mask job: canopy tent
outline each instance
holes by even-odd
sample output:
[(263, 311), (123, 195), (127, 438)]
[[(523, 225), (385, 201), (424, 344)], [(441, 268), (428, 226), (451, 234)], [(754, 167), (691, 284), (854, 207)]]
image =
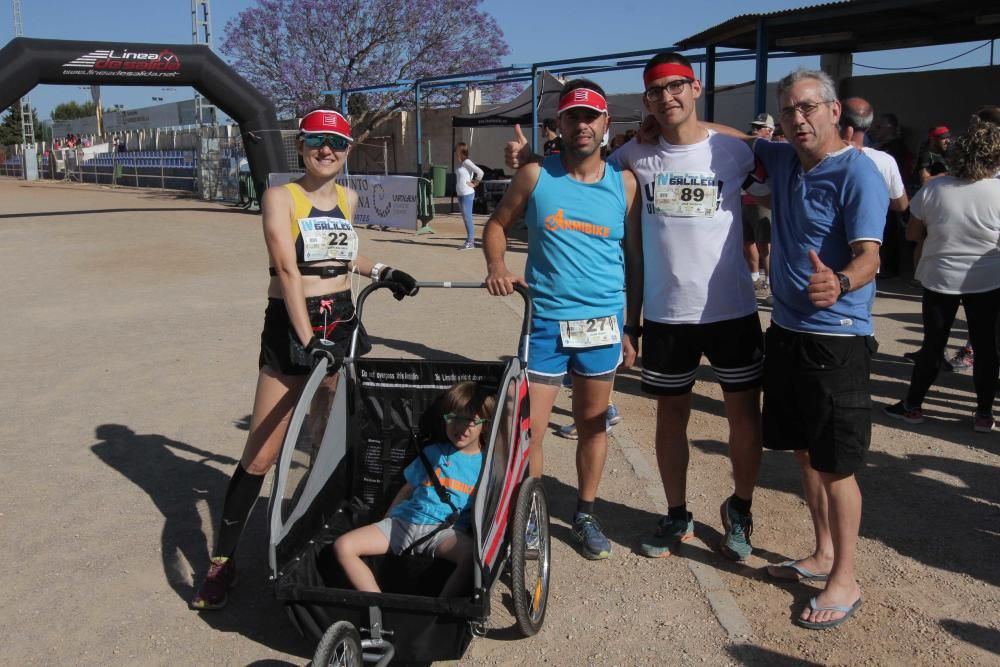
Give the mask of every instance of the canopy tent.
[[(529, 87), (513, 100), (489, 110), (472, 114), (455, 115), (452, 120), (452, 128), (465, 127), (473, 128), (480, 127), (511, 126), (517, 124), (532, 125), (532, 91)], [(556, 118), (558, 102), (563, 85), (556, 77), (547, 72), (542, 72), (539, 77), (538, 85), (538, 109), (537, 118)], [(635, 109), (609, 101), (609, 113), (614, 122), (640, 122), (643, 117), (642, 109)]]

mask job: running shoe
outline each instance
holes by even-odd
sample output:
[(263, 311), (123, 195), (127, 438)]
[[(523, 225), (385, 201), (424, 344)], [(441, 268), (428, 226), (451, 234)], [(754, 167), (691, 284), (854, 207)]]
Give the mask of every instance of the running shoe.
[(763, 276), (753, 283), (755, 294), (758, 298), (766, 298), (770, 293), (767, 277)]
[(237, 584), (237, 571), (235, 563), (231, 558), (223, 557), (216, 557), (211, 559), (208, 573), (200, 588), (190, 603), (191, 608), (197, 610), (215, 610), (223, 608), (228, 603), (228, 591)]
[(966, 345), (956, 353), (952, 358), (947, 360), (947, 363), (954, 372), (967, 372), (972, 370), (974, 363), (974, 353), (973, 349), (970, 345)]
[(582, 555), (591, 560), (608, 559), (611, 555), (612, 548), (610, 542), (602, 531), (596, 517), (583, 513), (576, 513), (571, 531), (573, 536), (580, 544)]
[(752, 547), (750, 540), (753, 530), (753, 523), (752, 514), (742, 514), (729, 505), (729, 499), (725, 499), (720, 508), (721, 518), (725, 533), (720, 543), (720, 550), (726, 557), (736, 561), (744, 561), (752, 554)]
[[(612, 427), (623, 421), (623, 417), (612, 403), (608, 408), (606, 416), (606, 432), (611, 433)], [(556, 430), (556, 434), (567, 439), (578, 439), (577, 429), (574, 422), (560, 427)]]
[(883, 412), (887, 415), (896, 419), (899, 419), (909, 424), (920, 424), (924, 422), (924, 417), (921, 408), (911, 408), (906, 405), (904, 401), (899, 401), (898, 403), (884, 407)]
[(995, 427), (995, 421), (992, 415), (982, 415), (975, 413), (973, 419), (973, 431), (985, 433), (992, 432)]
[(623, 416), (619, 412), (616, 406), (612, 402), (608, 407), (606, 418), (608, 427), (614, 426), (618, 424), (623, 420)]
[(475, 246), (473, 242), (466, 242), (464, 245), (457, 249), (461, 250), (464, 250), (475, 249)]
[(658, 521), (657, 526), (652, 536), (643, 540), (639, 548), (640, 554), (652, 558), (660, 558), (669, 556), (675, 552), (681, 543), (693, 539), (694, 533), (693, 515), (689, 512), (686, 520), (673, 520), (667, 515), (662, 516)]

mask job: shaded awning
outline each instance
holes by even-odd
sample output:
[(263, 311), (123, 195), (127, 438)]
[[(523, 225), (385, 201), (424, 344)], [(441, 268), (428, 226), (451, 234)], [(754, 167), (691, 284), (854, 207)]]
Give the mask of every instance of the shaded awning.
[(758, 24), (763, 22), (767, 52), (834, 53), (851, 53), (989, 40), (1000, 34), (1000, 5), (994, 0), (847, 0), (799, 8), (759, 14), (748, 14), (735, 17), (678, 42), (683, 49), (694, 49), (712, 46), (756, 50)]
[[(513, 100), (489, 110), (472, 114), (455, 115), (452, 120), (452, 127), (503, 127), (518, 124), (530, 126), (532, 121), (532, 92), (530, 86)], [(547, 72), (542, 72), (537, 86), (539, 99), (537, 117), (540, 121), (546, 118), (557, 116), (558, 101), (563, 85), (557, 78)], [(638, 122), (642, 120), (643, 114), (641, 109), (633, 109), (609, 101), (609, 113), (614, 122)]]

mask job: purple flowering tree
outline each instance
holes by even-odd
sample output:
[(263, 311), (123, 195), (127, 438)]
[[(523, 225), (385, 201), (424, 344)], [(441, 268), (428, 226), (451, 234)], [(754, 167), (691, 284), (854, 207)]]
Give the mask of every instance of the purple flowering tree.
[[(494, 18), (479, 8), (483, 0), (257, 0), (253, 6), (241, 12), (225, 26), (222, 50), (236, 70), (272, 99), (280, 115), (298, 114), (321, 103), (339, 108), (339, 99), (324, 99), (320, 92), (500, 67), (500, 59), (510, 51)], [(356, 136), (362, 140), (372, 129), (398, 109), (413, 107), (413, 90), (405, 88), (398, 92), (356, 95), (348, 101)], [(455, 104), (461, 95), (461, 87), (428, 90), (422, 97), (430, 105)], [(485, 90), (486, 94), (509, 92)]]

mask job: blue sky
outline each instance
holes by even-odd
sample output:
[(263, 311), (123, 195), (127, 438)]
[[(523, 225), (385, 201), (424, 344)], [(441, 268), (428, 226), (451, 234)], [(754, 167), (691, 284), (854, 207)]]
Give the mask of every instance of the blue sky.
[[(733, 17), (748, 12), (768, 12), (816, 3), (778, 0), (690, 2), (630, 0), (612, 2), (588, 0), (485, 0), (483, 7), (496, 18), (512, 51), (502, 64), (525, 63), (665, 47)], [(190, 3), (185, 0), (160, 1), (112, 0), (22, 0), (25, 35), (29, 37), (137, 42), (191, 43)], [(855, 56), (855, 74), (875, 73), (857, 64), (885, 67), (906, 67), (953, 57), (977, 45), (973, 43), (892, 51), (862, 53)], [(192, 89), (106, 87), (102, 90), (104, 106), (119, 104), (132, 108), (155, 104), (153, 96), (173, 101), (192, 98)], [(39, 86), (30, 95), (41, 119), (48, 118), (53, 106), (66, 100), (89, 100), (89, 91), (73, 86)], [(211, 5), (215, 48), (221, 43), (226, 22), (254, 3), (250, 0), (214, 0)], [(632, 92), (642, 89), (638, 70), (592, 76), (611, 92)], [(745, 62), (722, 64), (716, 72), (719, 85), (753, 79), (753, 64)], [(768, 79), (774, 80), (798, 66), (818, 66), (818, 58), (772, 60)], [(940, 67), (964, 67), (988, 65), (990, 61), (989, 45)], [(12, 14), (9, 1), (0, 0), (0, 44), (13, 38)], [(1000, 46), (993, 52), (1000, 63)]]

